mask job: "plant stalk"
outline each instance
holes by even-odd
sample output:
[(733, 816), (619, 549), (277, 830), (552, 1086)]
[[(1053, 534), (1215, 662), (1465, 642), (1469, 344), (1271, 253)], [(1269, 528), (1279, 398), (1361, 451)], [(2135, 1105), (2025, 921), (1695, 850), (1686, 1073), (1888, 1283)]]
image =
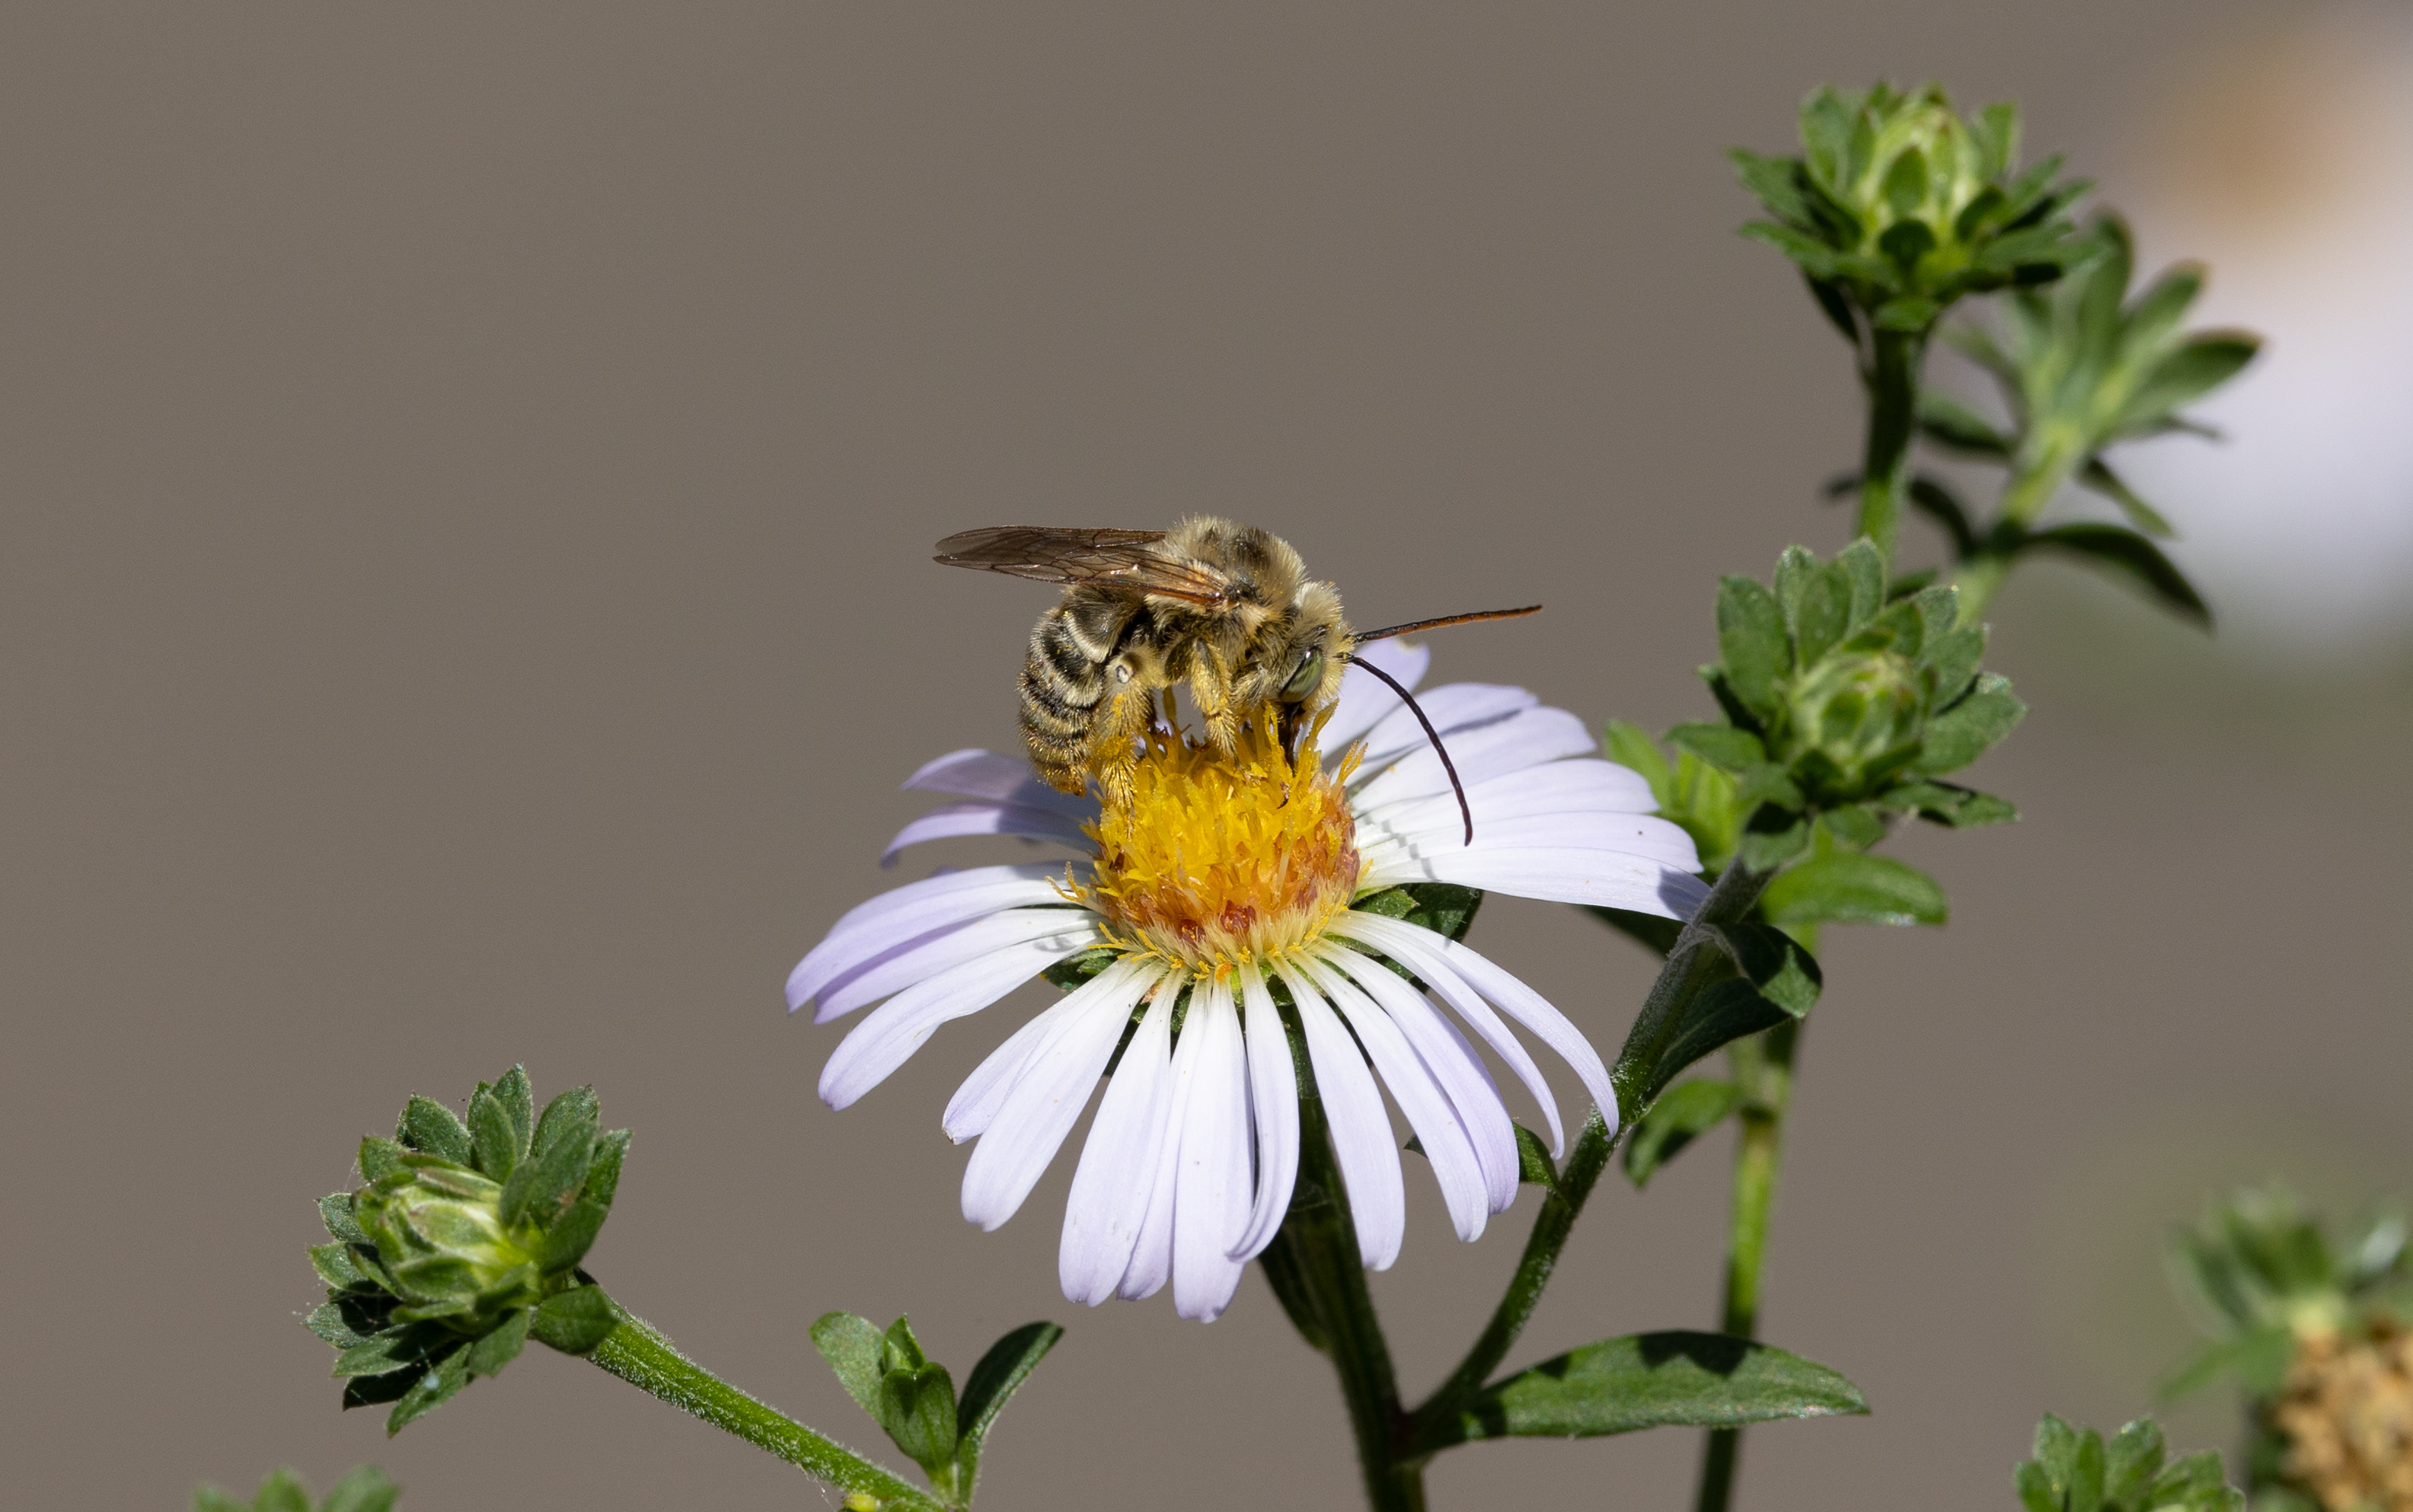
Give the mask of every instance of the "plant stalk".
[[(1743, 1092), (1731, 1205), (1729, 1247), (1719, 1330), (1740, 1339), (1755, 1337), (1768, 1236), (1781, 1157), (1784, 1126), (1803, 1021), (1787, 1022), (1728, 1047), (1734, 1078)], [(1726, 1512), (1739, 1462), (1741, 1429), (1711, 1429), (1705, 1445), (1695, 1512)]]
[(1869, 394), (1870, 408), (1856, 533), (1875, 542), (1890, 572), (1897, 546), (1901, 515), (1909, 482), (1911, 444), (1916, 433), (1919, 376), (1929, 332), (1898, 332), (1879, 328), (1872, 331), (1872, 356), (1863, 375)]
[(870, 1498), (876, 1507), (910, 1509), (914, 1512), (943, 1512), (940, 1503), (890, 1473), (729, 1385), (679, 1352), (664, 1335), (642, 1320), (622, 1312), (623, 1322), (586, 1357), (608, 1372), (802, 1469), (842, 1490)]
[(1332, 1359), (1346, 1401), (1369, 1505), (1376, 1512), (1424, 1512), (1423, 1458), (1410, 1452), (1411, 1420), (1400, 1405), (1394, 1368), (1369, 1293), (1354, 1224), (1320, 1099), (1312, 1090), (1311, 1070), (1294, 1037), (1300, 1075), (1301, 1145), (1297, 1186), (1282, 1228), (1260, 1259), (1268, 1279), (1303, 1338)]

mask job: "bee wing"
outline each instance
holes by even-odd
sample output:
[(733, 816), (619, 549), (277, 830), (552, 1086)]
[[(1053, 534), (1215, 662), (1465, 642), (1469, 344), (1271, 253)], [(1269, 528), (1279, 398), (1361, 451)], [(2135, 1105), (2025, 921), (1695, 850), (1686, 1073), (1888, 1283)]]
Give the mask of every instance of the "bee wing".
[(1206, 604), (1221, 603), (1229, 594), (1230, 578), (1210, 567), (1165, 556), (1156, 549), (1166, 534), (1162, 531), (1039, 526), (998, 526), (957, 533), (938, 542), (935, 560), (942, 564), (989, 571), (1056, 584), (1116, 586)]

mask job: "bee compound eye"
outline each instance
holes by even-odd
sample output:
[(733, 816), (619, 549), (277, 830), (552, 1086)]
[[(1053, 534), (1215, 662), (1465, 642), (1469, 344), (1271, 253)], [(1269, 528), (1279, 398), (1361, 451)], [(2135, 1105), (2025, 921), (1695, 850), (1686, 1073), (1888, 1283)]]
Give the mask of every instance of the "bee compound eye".
[(1280, 696), (1282, 702), (1296, 703), (1307, 698), (1322, 682), (1325, 666), (1324, 652), (1315, 649), (1305, 657), (1281, 689)]

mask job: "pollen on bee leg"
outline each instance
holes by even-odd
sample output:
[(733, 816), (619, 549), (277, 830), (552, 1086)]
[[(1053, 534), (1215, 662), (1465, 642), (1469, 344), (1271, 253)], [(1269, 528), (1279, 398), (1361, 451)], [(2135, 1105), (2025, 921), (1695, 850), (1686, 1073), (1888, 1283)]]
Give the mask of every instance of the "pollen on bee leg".
[(1355, 893), (1360, 864), (1341, 773), (1325, 775), (1311, 737), (1291, 757), (1267, 721), (1243, 725), (1228, 754), (1173, 732), (1152, 731), (1129, 775), (1127, 796), (1109, 796), (1089, 834), (1099, 848), (1095, 874), (1082, 898), (1103, 914), (1111, 932), (1136, 949), (1201, 974), (1228, 974), (1243, 961), (1273, 959), (1316, 939)]

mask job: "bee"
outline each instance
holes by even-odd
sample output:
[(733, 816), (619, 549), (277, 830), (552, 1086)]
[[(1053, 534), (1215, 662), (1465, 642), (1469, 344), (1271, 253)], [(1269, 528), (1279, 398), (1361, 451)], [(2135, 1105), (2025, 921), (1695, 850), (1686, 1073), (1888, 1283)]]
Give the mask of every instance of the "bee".
[[(1314, 717), (1335, 701), (1358, 645), (1440, 626), (1534, 614), (1540, 606), (1420, 621), (1363, 634), (1351, 631), (1335, 585), (1310, 576), (1297, 551), (1267, 530), (1210, 516), (1184, 519), (1170, 531), (1031, 526), (989, 527), (955, 534), (937, 543), (937, 562), (1063, 585), (1063, 596), (1036, 622), (1019, 681), (1022, 726), (1037, 775), (1058, 792), (1082, 793), (1093, 779), (1109, 801), (1128, 801), (1141, 739), (1155, 719), (1157, 696), (1186, 683), (1215, 750), (1229, 755), (1250, 719), (1274, 714), (1286, 749)], [(1408, 701), (1407, 691), (1369, 663), (1358, 662)], [(1439, 737), (1418, 708), (1415, 715), (1439, 750)]]

